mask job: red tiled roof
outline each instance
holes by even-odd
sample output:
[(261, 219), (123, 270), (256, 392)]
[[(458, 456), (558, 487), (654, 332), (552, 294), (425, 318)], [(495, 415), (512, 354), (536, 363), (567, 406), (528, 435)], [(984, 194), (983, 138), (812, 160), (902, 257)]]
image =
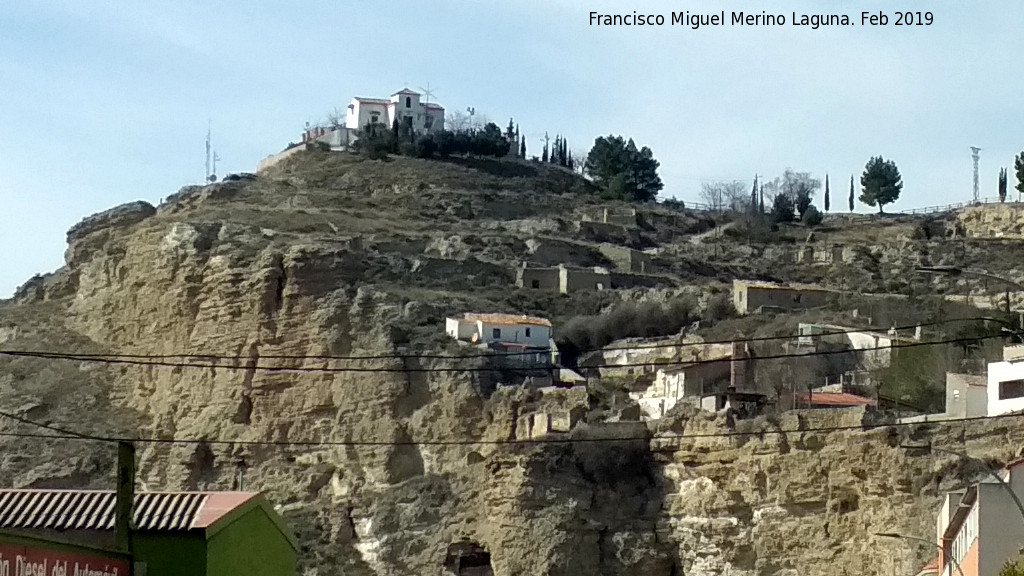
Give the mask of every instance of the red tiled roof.
[(504, 314), (485, 314), (467, 313), (463, 315), (463, 319), (469, 321), (479, 321), (491, 324), (509, 324), (534, 325), (550, 327), (552, 323), (547, 319), (522, 315)]
[[(0, 528), (43, 529), (66, 530), (71, 529), (113, 530), (114, 524), (115, 492), (82, 490), (12, 490), (0, 490)], [(210, 527), (228, 514), (259, 495), (255, 492), (166, 492), (162, 493), (137, 493), (134, 498), (133, 517), (137, 530), (179, 531)]]
[(875, 400), (848, 393), (822, 392), (817, 392), (812, 394), (804, 393), (797, 395), (797, 401), (806, 404), (824, 406), (858, 406), (875, 405)]

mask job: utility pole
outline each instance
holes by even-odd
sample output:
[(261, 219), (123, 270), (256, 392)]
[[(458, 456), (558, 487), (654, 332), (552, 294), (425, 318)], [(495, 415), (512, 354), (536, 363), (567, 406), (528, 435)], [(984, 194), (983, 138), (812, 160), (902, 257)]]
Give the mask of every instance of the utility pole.
[(130, 557), (133, 551), (132, 534), (134, 529), (132, 513), (134, 498), (135, 468), (135, 448), (133, 442), (121, 441), (118, 445), (117, 482), (115, 501), (115, 544), (119, 551), (127, 553)]
[(979, 153), (982, 148), (971, 146), (973, 165), (973, 201), (976, 205), (980, 201), (979, 194)]

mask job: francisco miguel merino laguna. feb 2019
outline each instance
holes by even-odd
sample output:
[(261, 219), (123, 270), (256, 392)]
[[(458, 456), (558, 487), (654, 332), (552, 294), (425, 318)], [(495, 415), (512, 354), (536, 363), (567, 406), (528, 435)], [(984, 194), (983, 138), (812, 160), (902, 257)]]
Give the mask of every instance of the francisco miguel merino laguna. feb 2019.
[(665, 14), (643, 14), (638, 12), (615, 14), (603, 14), (591, 11), (589, 15), (589, 24), (593, 26), (662, 26), (667, 25), (688, 27), (695, 30), (702, 27), (721, 26), (783, 26), (788, 24), (796, 26), (807, 26), (814, 29), (824, 26), (848, 26), (853, 25), (888, 26), (929, 26), (935, 21), (932, 12), (896, 11), (890, 13), (882, 12), (861, 12), (858, 20), (845, 14), (807, 14), (792, 12), (789, 20), (785, 14), (737, 12), (699, 13), (685, 11), (669, 13), (667, 18)]

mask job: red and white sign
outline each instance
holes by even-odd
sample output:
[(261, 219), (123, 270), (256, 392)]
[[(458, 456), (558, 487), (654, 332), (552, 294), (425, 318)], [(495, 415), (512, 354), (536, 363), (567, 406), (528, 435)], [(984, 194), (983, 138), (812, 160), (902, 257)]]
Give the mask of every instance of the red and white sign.
[(0, 542), (0, 576), (129, 576), (129, 561), (123, 558), (104, 556), (100, 553), (80, 552), (70, 552), (62, 550), (52, 550), (39, 547)]

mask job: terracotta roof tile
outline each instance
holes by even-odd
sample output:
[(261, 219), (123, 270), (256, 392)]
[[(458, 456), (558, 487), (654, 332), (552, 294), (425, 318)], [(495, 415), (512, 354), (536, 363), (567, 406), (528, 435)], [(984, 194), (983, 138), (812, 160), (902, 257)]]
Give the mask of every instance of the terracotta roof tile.
[(551, 323), (548, 319), (523, 315), (503, 314), (485, 314), (467, 313), (463, 315), (463, 319), (469, 321), (479, 321), (490, 324), (509, 324), (534, 325), (550, 327)]

